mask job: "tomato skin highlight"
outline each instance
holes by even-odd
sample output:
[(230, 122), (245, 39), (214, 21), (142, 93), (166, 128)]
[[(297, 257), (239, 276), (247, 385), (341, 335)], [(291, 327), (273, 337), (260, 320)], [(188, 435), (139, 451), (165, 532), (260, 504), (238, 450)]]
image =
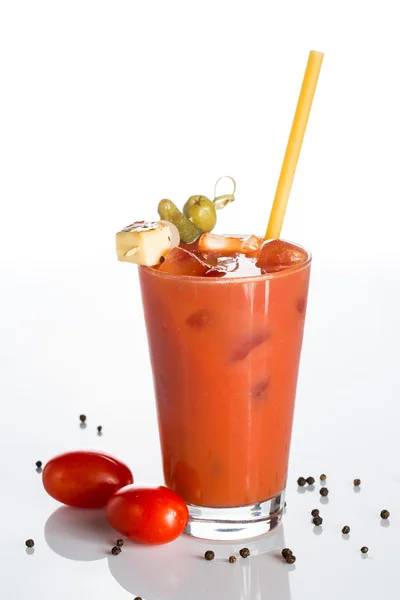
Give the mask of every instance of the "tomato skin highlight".
[(149, 544), (162, 544), (171, 542), (182, 534), (188, 522), (189, 515), (187, 505), (175, 492), (164, 486), (153, 488), (142, 488), (134, 486), (128, 486), (115, 493), (110, 499), (107, 505), (107, 518), (110, 525), (124, 536), (138, 543)]
[(43, 471), (43, 485), (48, 494), (65, 505), (82, 508), (100, 508), (105, 507), (109, 499), (116, 491), (125, 486), (133, 483), (133, 477), (131, 471), (125, 464), (113, 457), (103, 453), (87, 451), (76, 451), (64, 453), (55, 457), (46, 464)]

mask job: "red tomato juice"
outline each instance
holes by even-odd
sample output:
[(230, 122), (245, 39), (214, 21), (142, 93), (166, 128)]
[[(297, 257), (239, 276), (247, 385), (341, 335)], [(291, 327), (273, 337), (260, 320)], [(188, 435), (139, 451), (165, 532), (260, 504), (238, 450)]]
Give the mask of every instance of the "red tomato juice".
[(142, 295), (156, 395), (160, 436), (166, 485), (179, 494), (187, 503), (207, 507), (236, 507), (264, 501), (277, 495), (285, 488), (299, 363), (308, 292), (311, 258), (304, 250), (304, 261), (268, 274), (245, 277), (236, 272), (234, 277), (200, 277), (173, 275), (145, 267), (139, 269)]

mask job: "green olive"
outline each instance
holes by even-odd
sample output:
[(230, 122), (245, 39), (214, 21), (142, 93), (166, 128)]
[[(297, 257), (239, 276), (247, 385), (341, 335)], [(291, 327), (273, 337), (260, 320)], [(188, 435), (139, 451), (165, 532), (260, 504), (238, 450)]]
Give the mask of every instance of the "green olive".
[(184, 215), (189, 219), (204, 232), (208, 232), (212, 231), (216, 224), (217, 218), (215, 204), (205, 196), (197, 195), (189, 198), (185, 204), (183, 210)]
[(194, 223), (183, 215), (172, 201), (165, 199), (160, 201), (158, 208), (158, 212), (161, 218), (174, 224), (178, 229), (182, 243), (192, 243), (202, 234), (202, 230)]

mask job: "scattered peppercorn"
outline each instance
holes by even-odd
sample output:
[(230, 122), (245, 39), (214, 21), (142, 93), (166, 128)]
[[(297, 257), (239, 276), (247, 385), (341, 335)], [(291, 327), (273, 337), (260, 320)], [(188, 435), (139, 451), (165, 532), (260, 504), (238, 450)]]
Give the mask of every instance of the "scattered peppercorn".
[(361, 553), (365, 554), (368, 553), (369, 549), (368, 547), (364, 546), (360, 548), (361, 552)]
[(35, 464), (37, 468), (41, 468), (42, 466), (42, 461), (37, 461)]
[(299, 477), (297, 481), (297, 484), (300, 486), (304, 486), (306, 483), (306, 479), (303, 477)]
[(348, 535), (350, 531), (350, 527), (346, 525), (346, 527), (345, 525), (342, 529), (342, 533), (346, 535), (347, 533)]
[(329, 491), (326, 487), (322, 487), (320, 490), (320, 495), (324, 497), (328, 496), (329, 492)]
[(320, 480), (322, 481), (326, 481), (327, 477), (326, 474), (321, 474), (320, 476)]
[(122, 547), (124, 545), (124, 541), (123, 539), (119, 539), (116, 541), (116, 545), (119, 547)]
[(229, 558), (229, 563), (235, 563), (237, 559), (236, 558), (235, 556), (231, 555)]
[(284, 559), (285, 558), (286, 560), (287, 556), (288, 556), (293, 554), (292, 550), (291, 550), (288, 548), (284, 548), (281, 553)]
[(361, 482), (361, 480), (359, 479), (354, 479), (353, 483), (355, 487), (356, 487), (360, 486)]
[(135, 597), (134, 600), (142, 600), (142, 598), (140, 597)]
[(27, 539), (25, 543), (28, 548), (33, 548), (35, 544), (33, 539)]
[(315, 483), (315, 479), (314, 478), (310, 476), (309, 478), (308, 476), (307, 480), (306, 478), (307, 484), (312, 485)]
[(318, 517), (319, 515), (319, 509), (316, 508), (311, 511), (311, 515), (314, 517)]
[(390, 514), (391, 513), (387, 510), (386, 509), (382, 510), (380, 514), (381, 518), (386, 520), (387, 519), (389, 518)]
[(250, 556), (250, 552), (248, 548), (245, 547), (245, 548), (240, 549), (239, 553), (242, 558), (248, 558), (246, 557)]
[(86, 415), (82, 414), (79, 417), (80, 420), (83, 424), (86, 420)]
[(210, 561), (214, 559), (215, 555), (215, 553), (211, 550), (209, 550), (205, 552), (204, 557), (207, 561)]
[(322, 525), (323, 519), (322, 517), (318, 516), (317, 516), (313, 518), (313, 524), (317, 526), (318, 526)]
[(121, 552), (121, 548), (118, 546), (114, 546), (111, 551), (113, 555), (119, 555)]
[(286, 557), (286, 561), (288, 564), (292, 564), (296, 562), (296, 556), (295, 556), (292, 554), (291, 554)]
[(96, 427), (98, 428), (97, 429), (98, 433), (101, 433), (102, 431), (102, 426), (100, 425)]

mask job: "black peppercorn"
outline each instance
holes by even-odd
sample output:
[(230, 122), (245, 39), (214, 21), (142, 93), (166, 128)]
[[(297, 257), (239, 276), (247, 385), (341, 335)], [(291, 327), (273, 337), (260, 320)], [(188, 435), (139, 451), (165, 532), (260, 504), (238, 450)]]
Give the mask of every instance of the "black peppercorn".
[(292, 554), (291, 554), (286, 557), (286, 561), (288, 564), (292, 564), (296, 562), (296, 556), (295, 556)]
[(215, 553), (211, 550), (209, 550), (205, 552), (204, 557), (207, 561), (210, 561), (214, 559), (215, 555)]
[(114, 546), (111, 551), (113, 555), (119, 555), (121, 552), (121, 548), (118, 546)]
[(124, 541), (123, 539), (119, 539), (116, 541), (116, 545), (119, 547), (122, 547), (124, 545)]
[(80, 420), (83, 424), (86, 420), (86, 415), (82, 414), (79, 417)]
[(28, 548), (33, 548), (35, 544), (33, 539), (27, 539), (25, 543)]
[(320, 490), (320, 495), (324, 497), (328, 496), (329, 492), (329, 491), (326, 487), (322, 487)]
[(320, 480), (322, 481), (326, 481), (327, 477), (326, 474), (321, 474), (320, 476)]
[(236, 557), (232, 555), (229, 558), (229, 563), (235, 563), (236, 561)]
[(293, 554), (292, 550), (291, 550), (288, 548), (284, 548), (281, 553), (284, 559), (285, 558), (286, 560), (287, 556), (288, 556)]
[(369, 550), (368, 547), (364, 546), (360, 548), (361, 552), (361, 553), (365, 554), (368, 553)]
[(311, 515), (314, 517), (318, 517), (319, 515), (319, 509), (316, 508), (311, 511)]
[(308, 476), (307, 480), (306, 478), (307, 484), (312, 485), (315, 483), (315, 479), (314, 478), (310, 476), (309, 478)]
[(318, 526), (322, 525), (323, 519), (322, 517), (318, 516), (317, 516), (313, 518), (313, 524), (317, 526)]
[(353, 483), (355, 487), (356, 487), (360, 486), (361, 482), (361, 480), (359, 479), (354, 479)]
[(37, 468), (41, 468), (42, 466), (42, 461), (37, 461), (35, 464)]
[(386, 520), (387, 519), (389, 518), (390, 514), (391, 513), (387, 510), (386, 509), (382, 510), (380, 514), (381, 518)]
[(346, 535), (347, 533), (348, 535), (350, 531), (350, 527), (346, 525), (346, 527), (345, 525), (342, 529), (342, 533)]
[(101, 433), (102, 431), (102, 426), (100, 425), (96, 427), (98, 428), (97, 429), (98, 433)]
[(297, 484), (302, 487), (303, 486), (306, 484), (306, 479), (303, 477), (299, 477), (297, 481)]
[(239, 553), (242, 558), (248, 558), (246, 557), (250, 556), (250, 552), (248, 548), (245, 547), (245, 548), (240, 549)]

